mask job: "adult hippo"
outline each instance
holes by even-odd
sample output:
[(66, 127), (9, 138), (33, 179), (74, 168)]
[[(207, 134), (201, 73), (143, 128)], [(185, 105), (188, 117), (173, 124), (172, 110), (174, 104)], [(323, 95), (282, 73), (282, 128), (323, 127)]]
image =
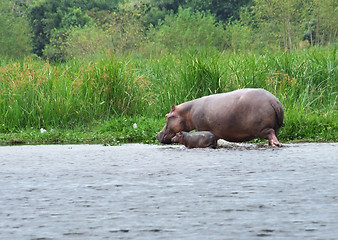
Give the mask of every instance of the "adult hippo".
[(177, 105), (172, 105), (171, 112), (166, 115), (166, 123), (161, 131), (157, 134), (157, 138), (161, 143), (168, 144), (172, 143), (172, 138), (179, 132), (184, 131), (188, 132), (195, 129), (198, 131), (209, 131), (213, 133), (217, 139), (222, 139), (233, 142), (239, 142), (248, 141), (257, 138), (267, 139), (270, 146), (281, 146), (277, 138), (278, 132), (283, 123), (284, 114), (283, 107), (279, 100), (271, 93), (263, 89), (241, 89), (235, 91), (207, 96)]

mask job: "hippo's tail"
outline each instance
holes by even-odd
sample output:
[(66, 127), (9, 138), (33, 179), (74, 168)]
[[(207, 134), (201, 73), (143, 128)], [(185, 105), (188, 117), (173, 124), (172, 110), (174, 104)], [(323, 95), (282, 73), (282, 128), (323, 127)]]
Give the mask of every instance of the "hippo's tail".
[(272, 106), (275, 112), (276, 116), (276, 121), (274, 129), (277, 135), (280, 128), (283, 124), (284, 116), (284, 112), (282, 104), (277, 100), (278, 101), (275, 101), (271, 102), (271, 106)]

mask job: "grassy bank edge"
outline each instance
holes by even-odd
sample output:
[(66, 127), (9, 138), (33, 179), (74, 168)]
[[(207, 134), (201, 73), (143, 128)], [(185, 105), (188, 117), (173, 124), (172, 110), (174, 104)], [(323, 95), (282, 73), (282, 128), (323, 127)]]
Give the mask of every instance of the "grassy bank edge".
[[(0, 146), (17, 145), (29, 145), (52, 144), (92, 144), (115, 145), (126, 143), (134, 143), (159, 144), (156, 138), (156, 133), (161, 130), (165, 122), (165, 118), (149, 118), (141, 116), (124, 116), (120, 117), (116, 117), (106, 121), (92, 123), (84, 126), (73, 129), (61, 129), (45, 128), (39, 129), (31, 128), (3, 133), (0, 133)], [(338, 142), (337, 129), (337, 123), (333, 118), (331, 121), (325, 122), (319, 119), (316, 121), (307, 122), (303, 118), (304, 123), (296, 128), (296, 124), (286, 124), (282, 127), (278, 137), (281, 143), (310, 142)], [(256, 139), (250, 142), (257, 143), (267, 143), (266, 140)]]

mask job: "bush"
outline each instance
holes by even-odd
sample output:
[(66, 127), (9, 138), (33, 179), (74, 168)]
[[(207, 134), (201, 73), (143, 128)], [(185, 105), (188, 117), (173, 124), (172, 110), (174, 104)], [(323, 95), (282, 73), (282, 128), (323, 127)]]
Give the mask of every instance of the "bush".
[(230, 22), (227, 26), (227, 34), (228, 38), (229, 46), (232, 50), (239, 50), (252, 49), (254, 43), (253, 38), (254, 33), (252, 28), (250, 26), (242, 24), (240, 21), (233, 21), (235, 22)]
[(222, 51), (226, 44), (225, 31), (222, 25), (216, 20), (215, 16), (207, 12), (192, 12), (191, 9), (185, 9), (179, 8), (178, 13), (174, 14), (172, 13), (166, 17), (164, 21), (160, 23), (158, 27), (154, 29), (150, 33), (150, 37), (151, 41), (161, 45), (170, 50), (179, 50), (200, 47), (212, 47)]
[(100, 54), (106, 51), (109, 51), (109, 49), (113, 49), (113, 44), (110, 36), (100, 29), (93, 26), (87, 26), (83, 28), (79, 27), (73, 28), (68, 37), (65, 44), (66, 45), (65, 52), (68, 58), (83, 57), (87, 56)]
[(94, 20), (96, 25), (100, 27), (107, 34), (111, 37), (112, 41), (113, 49), (115, 53), (123, 53), (132, 51), (136, 49), (145, 39), (145, 30), (142, 17), (138, 12), (126, 11), (121, 11), (119, 12), (108, 12), (110, 11), (91, 12), (89, 13)]

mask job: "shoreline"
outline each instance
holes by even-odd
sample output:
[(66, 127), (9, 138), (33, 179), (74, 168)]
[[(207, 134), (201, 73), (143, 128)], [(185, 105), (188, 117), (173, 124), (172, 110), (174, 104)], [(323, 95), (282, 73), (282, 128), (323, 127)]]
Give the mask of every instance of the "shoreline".
[[(96, 144), (108, 146), (117, 146), (123, 144), (132, 144), (161, 145), (156, 138), (156, 132), (153, 137), (145, 136), (142, 138), (132, 139), (131, 136), (118, 136), (113, 133), (107, 132), (103, 133), (95, 132), (82, 132), (70, 130), (63, 130), (61, 131), (56, 131), (53, 133), (44, 133), (42, 134), (36, 131), (26, 131), (19, 133), (0, 133), (0, 146), (34, 145), (94, 145)], [(257, 148), (268, 146), (267, 140), (261, 139), (257, 139), (246, 142), (230, 142), (220, 139), (217, 145), (227, 149), (231, 145), (252, 145)], [(338, 139), (323, 139), (319, 137), (315, 139), (307, 138), (309, 139), (302, 139), (286, 140), (280, 139), (281, 144), (319, 143), (337, 143)]]

